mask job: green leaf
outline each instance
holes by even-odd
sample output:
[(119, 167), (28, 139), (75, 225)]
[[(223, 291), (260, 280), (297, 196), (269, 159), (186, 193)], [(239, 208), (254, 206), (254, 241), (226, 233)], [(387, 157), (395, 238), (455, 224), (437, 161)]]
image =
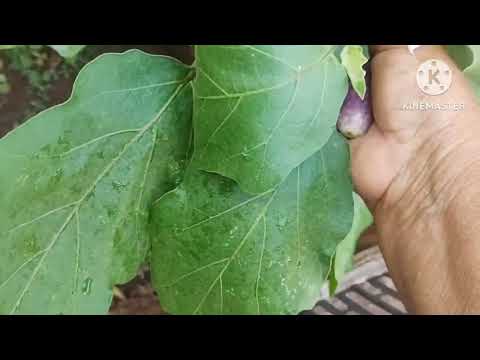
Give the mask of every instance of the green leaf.
[(59, 53), (62, 57), (69, 58), (76, 56), (85, 46), (86, 45), (48, 45), (52, 48)]
[(471, 84), (478, 96), (480, 96), (480, 45), (448, 45), (447, 48), (448, 52), (469, 80)]
[(462, 71), (473, 63), (473, 54), (471, 50), (468, 45), (446, 45), (445, 47), (448, 53)]
[(348, 148), (342, 137), (335, 132), (326, 146), (299, 167), (278, 187), (258, 195), (249, 195), (241, 191), (235, 182), (227, 178), (199, 171), (193, 165), (187, 171), (184, 183), (155, 203), (152, 212), (152, 272), (153, 282), (163, 306), (169, 313), (180, 314), (297, 314), (300, 310), (311, 309), (320, 296), (321, 288), (328, 275), (335, 249), (351, 228), (353, 215), (352, 185), (349, 173), (349, 157)]
[(151, 200), (172, 189), (178, 181), (178, 163), (184, 160), (191, 130), (192, 96), (188, 82), (191, 77), (191, 69), (169, 58), (149, 55), (139, 51), (130, 51), (123, 54), (110, 54), (99, 57), (82, 70), (75, 83), (72, 97), (65, 103), (40, 114), (0, 140), (0, 265), (0, 313), (59, 314), (106, 313), (110, 305), (113, 285), (131, 279), (144, 259), (150, 246), (146, 225)]
[(480, 45), (468, 45), (468, 46), (472, 53), (472, 62), (469, 66), (464, 69), (465, 74), (469, 79), (477, 94), (480, 96)]
[(236, 181), (243, 191), (252, 194), (260, 194), (277, 186), (298, 166), (324, 146), (334, 131), (340, 109), (347, 92), (347, 75), (334, 54), (335, 46), (317, 45), (290, 46), (282, 45), (266, 45), (258, 46), (242, 45), (220, 46), (196, 46), (197, 77), (194, 83), (194, 111), (195, 147), (202, 150), (196, 159), (199, 169), (220, 174)]
[(341, 60), (342, 64), (345, 68), (350, 79), (352, 86), (359, 96), (363, 99), (366, 93), (366, 85), (365, 76), (366, 72), (363, 67), (368, 61), (368, 57), (364, 53), (362, 46), (358, 45), (348, 45), (343, 48), (341, 55)]
[(330, 275), (330, 295), (333, 296), (339, 283), (342, 281), (346, 273), (352, 269), (353, 259), (356, 249), (358, 240), (362, 234), (373, 222), (373, 216), (359, 195), (353, 192), (354, 208), (354, 216), (351, 230), (342, 242), (337, 246), (334, 262), (333, 270)]

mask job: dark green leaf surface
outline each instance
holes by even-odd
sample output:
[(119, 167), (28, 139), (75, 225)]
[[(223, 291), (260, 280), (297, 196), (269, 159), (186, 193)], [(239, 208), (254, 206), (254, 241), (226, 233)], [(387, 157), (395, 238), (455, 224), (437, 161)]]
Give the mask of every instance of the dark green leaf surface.
[(188, 83), (192, 70), (169, 58), (149, 55), (137, 50), (121, 54), (110, 54), (102, 56), (87, 66), (77, 78), (71, 99), (66, 103), (38, 115), (0, 141), (0, 298), (0, 313), (56, 314), (61, 313), (88, 314), (106, 313), (110, 305), (113, 285), (130, 279), (144, 260), (149, 246), (146, 222), (151, 201), (174, 187), (185, 155), (191, 129), (192, 103), (191, 87)]
[(480, 45), (446, 45), (445, 47), (451, 57), (455, 62), (459, 68), (463, 71), (470, 83), (477, 96), (480, 96)]
[(284, 45), (265, 45), (259, 46), (241, 45), (223, 46), (196, 46), (197, 77), (194, 83), (194, 109), (195, 149), (202, 149), (197, 156), (197, 166), (204, 170), (220, 174), (236, 181), (243, 191), (252, 194), (260, 194), (277, 186), (299, 165), (323, 147), (334, 131), (339, 112), (347, 91), (347, 77), (345, 71), (334, 54), (335, 46), (319, 45), (288, 46)]
[(473, 51), (475, 46), (463, 45), (444, 45), (445, 48), (450, 56), (455, 62), (459, 68), (462, 71), (474, 64), (475, 60)]
[(156, 202), (152, 214), (153, 230), (152, 245), (152, 273), (154, 285), (165, 309), (171, 313), (182, 314), (295, 314), (302, 310), (311, 308), (320, 295), (320, 289), (328, 275), (337, 244), (346, 236), (352, 226), (353, 210), (352, 186), (349, 174), (348, 148), (341, 136), (334, 133), (327, 145), (299, 167), (278, 187), (258, 195), (249, 195), (241, 191), (233, 180), (196, 170), (193, 166), (188, 169), (182, 185)]
[[(480, 45), (467, 45), (471, 52), (471, 58), (472, 62), (464, 70), (465, 74), (469, 80), (477, 95), (480, 96)], [(458, 44), (457, 47), (461, 47)]]

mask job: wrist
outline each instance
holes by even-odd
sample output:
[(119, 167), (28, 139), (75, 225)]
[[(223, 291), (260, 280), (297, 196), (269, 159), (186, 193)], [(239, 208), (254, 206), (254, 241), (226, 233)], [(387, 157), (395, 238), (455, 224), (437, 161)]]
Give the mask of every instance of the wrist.
[(405, 169), (394, 181), (375, 209), (375, 220), (379, 235), (378, 240), (391, 274), (408, 309), (414, 313), (467, 313), (480, 311), (477, 299), (480, 294), (480, 270), (477, 271), (480, 258), (480, 245), (478, 241), (480, 210), (480, 188), (477, 183), (480, 178), (480, 145), (472, 141), (467, 140), (447, 146), (441, 142), (433, 142), (429, 152), (424, 150), (406, 164)]

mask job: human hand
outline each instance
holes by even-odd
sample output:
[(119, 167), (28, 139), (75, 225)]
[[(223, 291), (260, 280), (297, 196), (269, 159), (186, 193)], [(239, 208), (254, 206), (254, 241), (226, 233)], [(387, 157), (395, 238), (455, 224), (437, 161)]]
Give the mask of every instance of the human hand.
[[(351, 141), (352, 171), (355, 188), (375, 215), (375, 233), (392, 277), (408, 310), (413, 313), (438, 314), (463, 314), (480, 312), (480, 243), (478, 239), (480, 208), (480, 143), (480, 111), (476, 96), (467, 80), (440, 46), (426, 46), (416, 50), (414, 57), (409, 53), (406, 45), (371, 46), (373, 57), (371, 61), (372, 81), (371, 85), (374, 122), (366, 135)], [(452, 72), (452, 85), (443, 95), (432, 96), (422, 93), (416, 82), (416, 72), (420, 64), (432, 58), (446, 62)], [(461, 110), (404, 110), (403, 105), (414, 104), (458, 104)]]
[[(385, 197), (387, 190), (400, 173), (408, 170), (408, 164), (421, 154), (426, 155), (441, 144), (444, 137), (454, 137), (449, 147), (465, 140), (472, 132), (471, 126), (463, 121), (467, 112), (478, 111), (475, 97), (466, 79), (441, 46), (425, 46), (416, 50), (414, 57), (408, 50), (407, 45), (382, 45), (369, 47), (372, 55), (371, 64), (371, 90), (373, 114), (375, 121), (366, 135), (350, 141), (351, 148), (353, 180), (357, 191), (363, 198), (373, 212), (380, 200)], [(416, 84), (416, 74), (419, 64), (430, 59), (438, 59), (445, 62), (451, 68), (453, 79), (452, 86), (446, 93), (436, 96), (425, 95)], [(426, 103), (464, 104), (464, 111), (426, 111), (414, 110), (410, 111), (402, 109), (403, 105)], [(394, 194), (390, 197), (394, 202), (406, 190), (396, 185)]]

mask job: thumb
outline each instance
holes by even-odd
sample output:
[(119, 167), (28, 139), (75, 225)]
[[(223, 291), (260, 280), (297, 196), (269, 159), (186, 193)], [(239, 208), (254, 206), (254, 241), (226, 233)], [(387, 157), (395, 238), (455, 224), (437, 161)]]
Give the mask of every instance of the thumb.
[[(473, 93), (467, 80), (443, 47), (439, 45), (424, 45), (416, 49), (413, 54), (409, 52), (408, 45), (371, 45), (370, 49), (371, 55), (373, 113), (378, 127), (383, 133), (393, 133), (400, 136), (403, 143), (404, 137), (410, 138), (416, 131), (420, 120), (431, 115), (438, 121), (450, 114), (427, 109), (416, 111), (400, 111), (403, 106), (411, 104), (420, 105), (425, 103), (440, 104), (468, 103), (472, 101)], [(433, 82), (425, 83), (425, 90), (417, 81), (417, 75), (421, 73), (420, 65), (436, 61), (446, 64), (451, 75), (451, 82), (443, 93), (429, 93), (428, 88)], [(429, 80), (428, 73), (424, 71), (425, 81)], [(437, 86), (435, 81), (432, 86)], [(444, 86), (439, 82), (438, 86)]]

